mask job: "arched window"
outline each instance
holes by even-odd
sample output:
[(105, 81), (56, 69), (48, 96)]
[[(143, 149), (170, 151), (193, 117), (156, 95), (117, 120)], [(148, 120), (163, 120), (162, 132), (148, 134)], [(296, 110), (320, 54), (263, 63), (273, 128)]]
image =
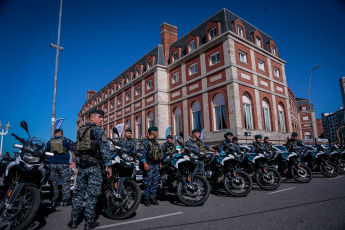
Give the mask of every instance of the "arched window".
[(182, 127), (181, 114), (181, 110), (178, 106), (176, 109), (175, 107), (174, 114), (174, 125), (175, 129), (174, 131), (175, 135), (179, 135), (180, 131), (182, 131)]
[(221, 94), (217, 94), (213, 99), (214, 114), (215, 130), (220, 130), (225, 129), (227, 128), (226, 121), (226, 116), (225, 101), (224, 96)]
[(282, 132), (286, 132), (285, 119), (284, 113), (284, 109), (282, 105), (281, 104), (280, 102), (278, 105), (279, 120), (280, 124), (280, 131)]
[(136, 119), (136, 127), (137, 131), (136, 129), (137, 138), (140, 139), (142, 135), (142, 129), (141, 122), (141, 118), (138, 116)]
[(197, 101), (195, 101), (192, 105), (192, 121), (193, 129), (197, 129), (202, 130), (201, 112), (201, 106), (199, 102)]
[(306, 133), (305, 131), (304, 137), (305, 135), (305, 139), (312, 139), (312, 137), (311, 133), (307, 131)]
[(253, 125), (252, 108), (251, 101), (249, 96), (247, 95), (249, 94), (245, 94), (242, 96), (243, 104), (244, 118), (245, 124), (245, 128), (248, 129), (253, 129)]
[(263, 113), (265, 130), (267, 131), (271, 131), (271, 127), (270, 110), (269, 105), (266, 99), (265, 98), (262, 102)]
[(148, 120), (147, 118), (148, 122), (148, 128), (152, 127), (153, 125), (154, 127), (154, 119), (153, 114), (151, 111), (148, 115)]

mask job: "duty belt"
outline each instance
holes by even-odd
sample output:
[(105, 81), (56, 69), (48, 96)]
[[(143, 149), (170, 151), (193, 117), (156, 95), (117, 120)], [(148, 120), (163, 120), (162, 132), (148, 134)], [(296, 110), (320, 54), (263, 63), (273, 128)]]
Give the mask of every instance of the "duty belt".
[(87, 165), (91, 165), (95, 164), (97, 165), (101, 163), (102, 162), (98, 159), (92, 157), (88, 155), (84, 155), (82, 154), (80, 158), (81, 162), (81, 164), (86, 166)]

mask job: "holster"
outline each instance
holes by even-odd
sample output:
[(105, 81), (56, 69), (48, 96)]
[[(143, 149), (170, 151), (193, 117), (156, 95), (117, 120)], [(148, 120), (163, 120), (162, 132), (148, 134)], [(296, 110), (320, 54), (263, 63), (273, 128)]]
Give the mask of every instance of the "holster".
[(95, 158), (88, 155), (82, 154), (80, 158), (80, 167), (83, 168), (87, 168), (98, 165), (101, 163), (101, 160)]

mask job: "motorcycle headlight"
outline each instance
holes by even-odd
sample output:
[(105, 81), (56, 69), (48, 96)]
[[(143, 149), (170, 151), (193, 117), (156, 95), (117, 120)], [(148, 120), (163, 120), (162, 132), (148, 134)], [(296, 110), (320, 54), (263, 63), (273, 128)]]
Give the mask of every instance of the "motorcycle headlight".
[(198, 156), (192, 153), (190, 156), (191, 158), (197, 160), (198, 158)]
[(23, 157), (23, 160), (28, 163), (39, 163), (40, 159), (39, 157), (33, 157), (31, 154), (25, 153)]
[(122, 159), (127, 162), (133, 161), (133, 157), (128, 155), (127, 153), (122, 153)]

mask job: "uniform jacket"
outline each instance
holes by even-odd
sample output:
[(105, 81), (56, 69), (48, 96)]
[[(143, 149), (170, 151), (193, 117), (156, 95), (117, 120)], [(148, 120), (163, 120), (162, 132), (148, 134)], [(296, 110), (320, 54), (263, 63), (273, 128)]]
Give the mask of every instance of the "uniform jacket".
[[(211, 149), (210, 148), (210, 146), (206, 145), (203, 141), (199, 139), (195, 140), (194, 139), (190, 139), (186, 142), (185, 147), (185, 149), (189, 151), (187, 152), (191, 152), (195, 154), (199, 155), (200, 153), (198, 146), (198, 144), (207, 150)], [(206, 154), (205, 152), (204, 154)]]
[(170, 152), (175, 153), (176, 151), (176, 147), (174, 143), (170, 144), (168, 143), (164, 143), (162, 146), (162, 152), (163, 156), (167, 154), (167, 152)]
[(137, 152), (136, 145), (135, 141), (132, 139), (129, 140), (125, 139), (120, 139), (117, 143), (122, 149), (130, 153), (130, 155), (135, 156)]
[(219, 152), (231, 153), (233, 150), (230, 148), (234, 148), (234, 143), (233, 145), (232, 141), (227, 140), (223, 140), (219, 146), (218, 147)]
[[(60, 154), (56, 156), (50, 157), (48, 158), (51, 165), (52, 164), (69, 164), (70, 158), (70, 154), (64, 153), (65, 154)], [(64, 138), (63, 143), (63, 147), (69, 151), (72, 151), (74, 145), (72, 140), (69, 139), (64, 137)], [(51, 151), (51, 145), (50, 141), (48, 141), (46, 147), (46, 151)], [(59, 137), (54, 137), (54, 139), (59, 139), (63, 138), (63, 137), (57, 136)]]
[(295, 147), (299, 146), (302, 147), (304, 146), (302, 142), (299, 140), (293, 140), (292, 138), (288, 140), (286, 144), (286, 146), (287, 150), (291, 152), (292, 148), (292, 147), (296, 146)]
[(146, 139), (142, 139), (140, 145), (140, 152), (142, 156), (141, 160), (142, 162), (146, 162), (149, 164), (157, 164), (161, 163), (161, 159), (154, 161), (153, 156), (151, 149), (151, 147), (149, 141), (151, 141), (151, 143), (155, 145), (160, 149), (161, 149), (159, 145), (155, 139), (151, 139), (147, 137)]

